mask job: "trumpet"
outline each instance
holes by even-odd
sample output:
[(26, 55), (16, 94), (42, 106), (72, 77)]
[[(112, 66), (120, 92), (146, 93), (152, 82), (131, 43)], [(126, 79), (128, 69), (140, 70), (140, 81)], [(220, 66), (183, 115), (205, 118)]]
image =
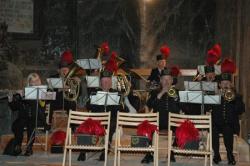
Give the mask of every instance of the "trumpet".
[(168, 91), (167, 93), (169, 97), (177, 98), (175, 97), (177, 97), (177, 93), (175, 88), (172, 86), (171, 87)]
[(222, 95), (226, 101), (231, 102), (229, 101), (233, 101), (235, 97), (235, 93), (233, 89), (229, 88), (227, 89), (222, 89)]

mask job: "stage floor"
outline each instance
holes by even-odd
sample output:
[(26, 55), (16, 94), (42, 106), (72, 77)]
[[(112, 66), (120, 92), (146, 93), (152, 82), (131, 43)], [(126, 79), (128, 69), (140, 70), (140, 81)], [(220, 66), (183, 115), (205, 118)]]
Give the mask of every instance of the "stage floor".
[[(34, 154), (33, 155), (28, 157), (24, 156), (13, 157), (13, 156), (0, 155), (0, 166), (60, 166), (62, 163), (63, 155), (61, 154), (54, 154), (42, 152), (34, 152)], [(103, 164), (104, 163), (97, 160), (100, 154), (101, 153), (92, 153), (88, 154), (88, 158), (86, 161), (82, 162), (77, 161), (78, 153), (74, 152), (72, 156), (72, 166), (102, 166)], [(153, 165), (152, 163), (150, 164), (141, 164), (140, 162), (143, 157), (143, 154), (130, 155), (124, 154), (122, 157), (121, 165), (124, 166), (134, 166)], [(194, 166), (203, 166), (204, 164), (204, 160), (200, 159), (186, 158), (181, 158), (177, 157), (177, 161), (176, 162), (171, 164), (171, 165), (176, 166), (189, 166), (187, 165)], [(108, 158), (108, 166), (113, 166), (113, 155), (111, 154)], [(166, 158), (160, 158), (159, 165), (160, 166), (166, 166)], [(236, 164), (239, 166), (249, 166), (250, 164), (250, 163), (247, 163), (241, 162)], [(218, 165), (222, 166), (226, 166), (227, 165), (227, 161), (223, 161)]]

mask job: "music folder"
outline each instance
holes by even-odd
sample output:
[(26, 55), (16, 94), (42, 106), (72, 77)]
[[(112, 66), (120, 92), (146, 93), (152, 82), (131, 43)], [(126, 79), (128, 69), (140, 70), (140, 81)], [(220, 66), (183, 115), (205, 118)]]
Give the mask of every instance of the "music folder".
[(95, 95), (91, 95), (90, 98), (90, 100), (91, 104), (96, 105), (105, 105), (103, 106), (112, 105), (119, 105), (120, 99), (120, 95), (119, 97), (118, 92), (110, 92), (98, 91)]
[(48, 92), (47, 89), (48, 87), (46, 85), (42, 85), (40, 86), (35, 86), (25, 87), (25, 93), (24, 91), (25, 96), (25, 100), (38, 100), (36, 99), (43, 100), (55, 100), (56, 96), (56, 92)]
[(101, 61), (97, 59), (78, 59), (76, 62), (81, 68), (86, 69), (100, 69), (102, 66)]

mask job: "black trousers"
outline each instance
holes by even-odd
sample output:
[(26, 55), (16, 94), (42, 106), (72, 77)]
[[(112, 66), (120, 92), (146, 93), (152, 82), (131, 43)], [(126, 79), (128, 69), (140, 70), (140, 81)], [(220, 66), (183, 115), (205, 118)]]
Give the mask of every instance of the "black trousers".
[(35, 138), (35, 119), (27, 118), (19, 118), (15, 120), (12, 125), (12, 129), (15, 137), (15, 140), (16, 144), (21, 146), (24, 134), (24, 129), (26, 126), (27, 130), (27, 142), (29, 147), (32, 148)]
[(221, 126), (213, 126), (212, 141), (213, 148), (214, 152), (214, 155), (219, 155), (219, 134), (222, 134), (223, 136), (224, 144), (226, 148), (227, 154), (228, 155), (232, 155), (233, 149), (233, 128), (228, 125), (225, 125)]

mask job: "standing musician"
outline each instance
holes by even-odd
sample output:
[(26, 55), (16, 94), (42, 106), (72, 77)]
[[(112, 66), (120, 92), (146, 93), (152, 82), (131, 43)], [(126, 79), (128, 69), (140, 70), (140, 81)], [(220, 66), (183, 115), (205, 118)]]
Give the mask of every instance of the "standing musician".
[[(13, 96), (13, 100), (10, 104), (9, 102), (10, 108), (14, 111), (18, 111), (18, 118), (13, 122), (12, 126), (12, 130), (14, 133), (14, 141), (16, 145), (16, 151), (20, 151), (17, 154), (17, 155), (21, 153), (21, 148), (23, 137), (23, 135), (25, 127), (27, 128), (27, 146), (26, 150), (24, 154), (25, 156), (29, 156), (33, 154), (33, 150), (32, 149), (35, 138), (35, 131), (36, 123), (39, 125), (44, 126), (45, 130), (49, 129), (49, 127), (46, 123), (45, 112), (45, 101), (39, 101), (38, 110), (36, 110), (37, 108), (37, 101), (33, 100), (26, 100), (22, 99), (20, 95), (15, 95)], [(41, 85), (41, 80), (38, 74), (36, 73), (32, 73), (28, 75), (27, 80), (27, 86), (36, 86)], [(36, 115), (38, 118), (38, 122), (36, 122)]]
[(235, 165), (236, 163), (235, 159), (233, 155), (233, 135), (235, 134), (239, 135), (240, 130), (239, 119), (239, 115), (245, 111), (245, 107), (243, 102), (242, 97), (233, 90), (232, 77), (236, 70), (236, 67), (233, 61), (229, 59), (225, 59), (221, 65), (221, 69), (222, 73), (220, 77), (220, 81), (219, 85), (221, 92), (222, 97), (220, 105), (215, 107), (212, 112), (212, 126), (213, 124), (212, 142), (214, 154), (213, 162), (217, 165), (221, 160), (219, 152), (219, 134), (223, 134), (224, 143), (227, 152), (228, 164), (231, 165)]
[[(177, 68), (168, 69), (170, 68), (165, 68), (161, 71), (160, 84), (160, 88), (155, 90), (151, 92), (151, 95), (147, 102), (146, 106), (146, 110), (154, 109), (153, 110), (153, 112), (159, 112), (159, 130), (168, 129), (168, 114), (169, 112), (178, 113), (180, 112), (179, 97), (178, 90), (176, 89), (172, 86), (173, 82), (173, 76), (178, 76), (174, 74), (179, 74), (179, 72), (173, 71), (177, 69)], [(145, 157), (142, 159), (141, 163), (148, 163), (153, 162), (153, 158), (152, 154), (148, 153), (147, 153)], [(171, 161), (175, 161), (174, 155), (175, 154), (171, 153)]]
[(166, 66), (166, 61), (170, 53), (170, 50), (168, 46), (167, 45), (163, 45), (160, 49), (161, 54), (158, 54), (156, 57), (157, 63), (157, 67), (152, 69), (150, 76), (149, 75), (148, 79), (150, 83), (150, 86), (158, 86), (160, 83), (161, 72)]
[[(220, 59), (221, 55), (221, 47), (219, 44), (215, 44), (210, 50), (208, 50), (206, 58), (206, 64), (204, 67), (205, 76), (198, 73), (194, 79), (194, 81), (201, 81), (214, 82), (218, 82), (218, 78), (215, 73), (215, 69), (214, 65), (218, 63)], [(190, 115), (200, 115), (201, 113), (201, 104), (187, 103), (183, 109), (184, 113)], [(207, 112), (211, 110), (211, 105), (205, 105), (205, 112)], [(213, 94), (217, 92), (215, 92), (206, 92), (206, 94)]]

